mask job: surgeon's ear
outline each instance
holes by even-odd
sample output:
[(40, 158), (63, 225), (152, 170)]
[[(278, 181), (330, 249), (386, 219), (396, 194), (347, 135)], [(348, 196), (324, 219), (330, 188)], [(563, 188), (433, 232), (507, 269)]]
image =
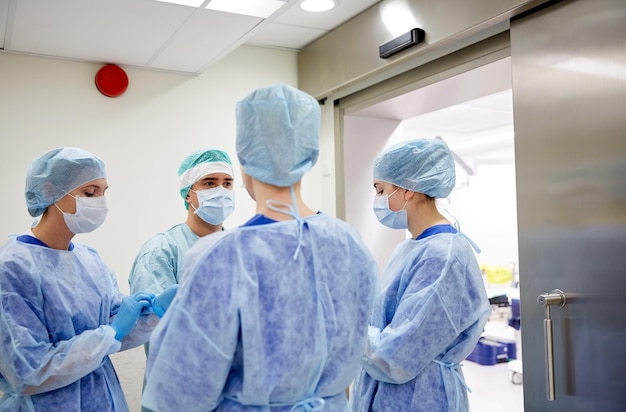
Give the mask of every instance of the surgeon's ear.
[(404, 189), (405, 191), (404, 196), (404, 200), (407, 201), (413, 199), (414, 195), (415, 197), (416, 192), (410, 191), (412, 190)]

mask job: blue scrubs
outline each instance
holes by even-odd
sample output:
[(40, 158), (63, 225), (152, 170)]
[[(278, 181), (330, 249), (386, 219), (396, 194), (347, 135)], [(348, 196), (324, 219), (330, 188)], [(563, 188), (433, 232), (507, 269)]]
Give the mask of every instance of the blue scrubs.
[(397, 246), (383, 274), (383, 288), (375, 303), (370, 325), (368, 346), (361, 362), (362, 370), (353, 388), (352, 403), (354, 412), (377, 411), (413, 411), (436, 412), (467, 411), (469, 407), (466, 389), (459, 363), (471, 353), (480, 337), (491, 310), (479, 267), (468, 239), (449, 225), (438, 225), (428, 229), (416, 239), (408, 239)]
[(130, 335), (120, 343), (114, 338), (115, 332), (109, 325), (119, 309), (123, 296), (119, 291), (115, 275), (105, 266), (96, 250), (81, 244), (72, 244), (71, 250), (58, 250), (49, 248), (31, 236), (22, 236), (9, 240), (0, 250), (0, 391), (5, 393), (0, 400), (0, 411), (95, 411), (128, 411), (124, 395), (108, 354), (140, 345), (147, 340), (158, 319), (155, 315), (144, 315)]
[(201, 238), (188, 253), (177, 296), (151, 337), (143, 405), (155, 411), (312, 411), (324, 404), (324, 411), (348, 411), (345, 391), (359, 371), (359, 359), (365, 347), (368, 320), (374, 297), (377, 278), (376, 263), (353, 227), (323, 213), (301, 219), (277, 222), (258, 216), (243, 227)]

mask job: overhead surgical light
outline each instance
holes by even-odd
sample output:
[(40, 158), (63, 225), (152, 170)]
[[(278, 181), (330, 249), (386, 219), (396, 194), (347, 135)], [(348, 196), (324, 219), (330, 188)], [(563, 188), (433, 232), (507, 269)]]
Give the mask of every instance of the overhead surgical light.
[(304, 11), (313, 12), (322, 12), (330, 10), (336, 6), (336, 0), (305, 0), (300, 3), (301, 10), (302, 8)]

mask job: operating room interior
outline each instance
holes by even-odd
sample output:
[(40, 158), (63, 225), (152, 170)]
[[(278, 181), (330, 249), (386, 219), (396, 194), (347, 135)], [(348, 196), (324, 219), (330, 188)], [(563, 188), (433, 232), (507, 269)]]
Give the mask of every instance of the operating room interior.
[[(231, 0), (199, 0), (200, 6), (172, 4), (165, 0), (58, 1), (0, 0), (0, 214), (0, 234), (5, 238), (30, 232), (34, 221), (25, 207), (25, 175), (33, 157), (62, 146), (78, 146), (101, 157), (106, 163), (108, 216), (96, 232), (76, 235), (73, 240), (93, 247), (115, 274), (121, 293), (129, 294), (129, 277), (134, 258), (146, 240), (184, 221), (187, 213), (179, 192), (178, 168), (182, 159), (192, 151), (209, 148), (225, 150), (233, 160), (235, 211), (223, 222), (226, 230), (242, 225), (254, 215), (256, 204), (244, 188), (236, 150), (235, 104), (255, 89), (282, 82), (310, 93), (321, 105), (320, 159), (302, 180), (301, 195), (307, 206), (348, 222), (360, 232), (381, 273), (396, 245), (411, 234), (382, 226), (373, 212), (373, 160), (382, 150), (402, 141), (425, 137), (443, 139), (454, 154), (457, 177), (452, 194), (436, 203), (443, 214), (481, 250), (476, 254), (492, 309), (481, 342), (462, 365), (472, 412), (623, 410), (625, 381), (620, 367), (626, 357), (620, 341), (626, 328), (623, 257), (625, 225), (626, 119), (622, 113), (626, 103), (625, 1), (619, 0), (502, 0), (495, 2), (472, 0), (340, 0), (334, 12), (305, 15), (298, 5), (304, 0), (269, 0), (284, 7), (269, 18), (208, 9), (205, 5), (236, 3)], [(140, 412), (146, 357), (143, 346), (110, 355), (131, 412)], [(120, 66), (128, 77), (127, 88), (114, 99), (100, 91), (96, 75), (108, 62)], [(417, 28), (424, 28), (425, 40), (386, 58), (379, 54), (382, 43), (392, 44)], [(480, 352), (491, 344), (503, 352), (487, 357)], [(525, 322), (520, 323), (520, 301)]]
[[(83, 146), (106, 159), (110, 188), (107, 194), (110, 212), (107, 222), (95, 233), (81, 235), (79, 241), (95, 246), (109, 266), (116, 272), (121, 291), (128, 292), (127, 276), (135, 253), (152, 233), (166, 229), (184, 218), (184, 210), (177, 193), (176, 166), (187, 151), (213, 145), (234, 154), (234, 103), (248, 90), (261, 85), (281, 81), (295, 82), (295, 56), (290, 52), (242, 47), (198, 77), (128, 69), (134, 91), (121, 101), (104, 98), (93, 87), (92, 76), (98, 65), (0, 53), (0, 64), (10, 75), (1, 79), (5, 105), (2, 128), (4, 136), (19, 136), (10, 149), (0, 151), (4, 196), (2, 230), (6, 234), (24, 232), (32, 222), (23, 209), (23, 176), (30, 158), (44, 150), (63, 145)], [(404, 236), (379, 225), (371, 209), (372, 195), (371, 162), (353, 160), (373, 157), (377, 151), (400, 140), (438, 136), (446, 141), (457, 158), (457, 181), (454, 192), (439, 205), (482, 250), (478, 257), (480, 264), (510, 268), (516, 277), (516, 229), (514, 156), (509, 62), (504, 59), (477, 70), (346, 115), (344, 137), (345, 153), (346, 219), (358, 228), (381, 267), (394, 246)], [(466, 360), (464, 368), (474, 411), (500, 410), (503, 396), (511, 411), (522, 410), (522, 385), (510, 382), (506, 363), (486, 366)], [(145, 356), (141, 347), (112, 356), (132, 411), (139, 410)], [(334, 212), (329, 204), (335, 199), (325, 192), (324, 183), (335, 166), (334, 159), (324, 157), (323, 150), (319, 163), (303, 181), (303, 195), (319, 209)], [(236, 212), (224, 222), (226, 227), (238, 226), (254, 213), (254, 204), (240, 184), (240, 171), (236, 167)], [(487, 332), (513, 338), (514, 331), (506, 324), (509, 313), (497, 311), (489, 322)], [(259, 58), (270, 59), (275, 63), (256, 66), (252, 78), (242, 61)], [(476, 84), (481, 75), (489, 78), (488, 86), (462, 93), (459, 84)], [(497, 286), (506, 292), (517, 283), (515, 276), (504, 285), (487, 285), (494, 294)], [(181, 107), (176, 102), (193, 99), (199, 104)], [(404, 108), (402, 115), (392, 114), (394, 105)], [(56, 103), (59, 95), (66, 96), (63, 104)], [(322, 137), (321, 146), (333, 144)], [(29, 112), (37, 113), (37, 119), (30, 119)], [(423, 101), (437, 103), (425, 108)]]
[[(116, 274), (122, 292), (129, 293), (128, 276), (134, 256), (147, 238), (182, 221), (186, 213), (178, 194), (177, 165), (188, 152), (199, 148), (216, 147), (229, 152), (236, 164), (234, 104), (252, 89), (279, 82), (297, 85), (297, 52), (290, 50), (241, 46), (196, 76), (126, 67), (130, 86), (125, 94), (115, 100), (102, 95), (94, 86), (94, 75), (102, 65), (94, 62), (55, 59), (25, 54), (0, 53), (0, 102), (2, 107), (0, 169), (3, 192), (1, 231), (5, 235), (27, 232), (32, 222), (24, 208), (24, 178), (29, 161), (43, 151), (62, 146), (79, 146), (99, 155), (107, 163), (109, 215), (105, 224), (94, 233), (80, 235), (76, 240), (94, 246)], [(345, 191), (338, 195), (333, 189), (338, 166), (333, 151), (332, 125), (323, 120), (319, 162), (303, 180), (303, 195), (314, 208), (336, 215), (336, 195), (345, 199), (345, 219), (357, 227), (382, 269), (394, 246), (407, 234), (387, 229), (378, 223), (371, 209), (373, 195), (371, 161), (377, 152), (398, 141), (424, 137), (439, 137), (446, 141), (457, 158), (457, 184), (451, 196), (439, 205), (482, 250), (477, 259), (482, 265), (509, 268), (513, 277), (503, 284), (486, 284), (492, 293), (511, 293), (516, 283), (516, 252), (515, 187), (510, 64), (508, 58), (347, 114), (344, 119), (344, 156)], [(522, 410), (522, 385), (510, 382), (506, 363), (486, 366), (466, 360), (463, 367), (470, 390), (470, 400), (473, 411), (501, 411), (503, 398), (509, 411)], [(112, 356), (132, 412), (139, 412), (145, 356), (142, 346)], [(235, 165), (235, 211), (225, 222), (225, 228), (241, 225), (254, 213), (254, 204), (241, 184), (240, 169)], [(510, 308), (495, 311), (485, 332), (510, 337), (515, 333), (507, 324)], [(323, 113), (334, 110), (330, 101), (321, 106)]]

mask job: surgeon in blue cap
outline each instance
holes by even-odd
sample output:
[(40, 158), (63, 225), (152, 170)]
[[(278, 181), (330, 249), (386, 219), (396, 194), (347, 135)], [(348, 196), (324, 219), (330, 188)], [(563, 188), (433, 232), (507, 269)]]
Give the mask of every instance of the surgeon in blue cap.
[(379, 221), (390, 228), (410, 231), (411, 237), (397, 246), (383, 273), (381, 292), (377, 297), (370, 322), (367, 347), (361, 361), (362, 370), (355, 384), (351, 400), (354, 412), (377, 411), (401, 411), (448, 412), (469, 410), (467, 392), (460, 364), (474, 349), (491, 311), (479, 266), (474, 255), (473, 244), (464, 234), (460, 232), (438, 211), (435, 200), (449, 196), (455, 184), (455, 172), (453, 156), (445, 143), (438, 139), (420, 139), (401, 143), (387, 149), (375, 159), (373, 171), (375, 194), (373, 208)]
[(165, 311), (173, 296), (139, 292), (131, 296), (123, 296), (118, 288), (115, 275), (105, 266), (95, 248), (71, 241), (76, 234), (91, 232), (104, 222), (108, 211), (104, 194), (108, 187), (104, 162), (89, 152), (75, 147), (63, 147), (45, 153), (32, 161), (27, 173), (25, 191), (27, 207), (31, 216), (40, 218), (29, 232), (12, 238), (0, 250), (0, 391), (4, 393), (0, 401), (0, 411), (129, 411), (109, 354), (137, 346), (147, 341), (161, 314)]
[(345, 390), (359, 371), (359, 359), (365, 348), (368, 320), (375, 293), (377, 274), (376, 263), (354, 228), (342, 221), (312, 209), (303, 202), (300, 193), (302, 176), (317, 162), (319, 147), (320, 109), (317, 101), (308, 94), (287, 85), (279, 84), (255, 90), (236, 105), (237, 154), (242, 167), (245, 187), (256, 203), (256, 215), (242, 226), (200, 239), (186, 255), (179, 292), (151, 338), (143, 406), (156, 411), (349, 411)]

